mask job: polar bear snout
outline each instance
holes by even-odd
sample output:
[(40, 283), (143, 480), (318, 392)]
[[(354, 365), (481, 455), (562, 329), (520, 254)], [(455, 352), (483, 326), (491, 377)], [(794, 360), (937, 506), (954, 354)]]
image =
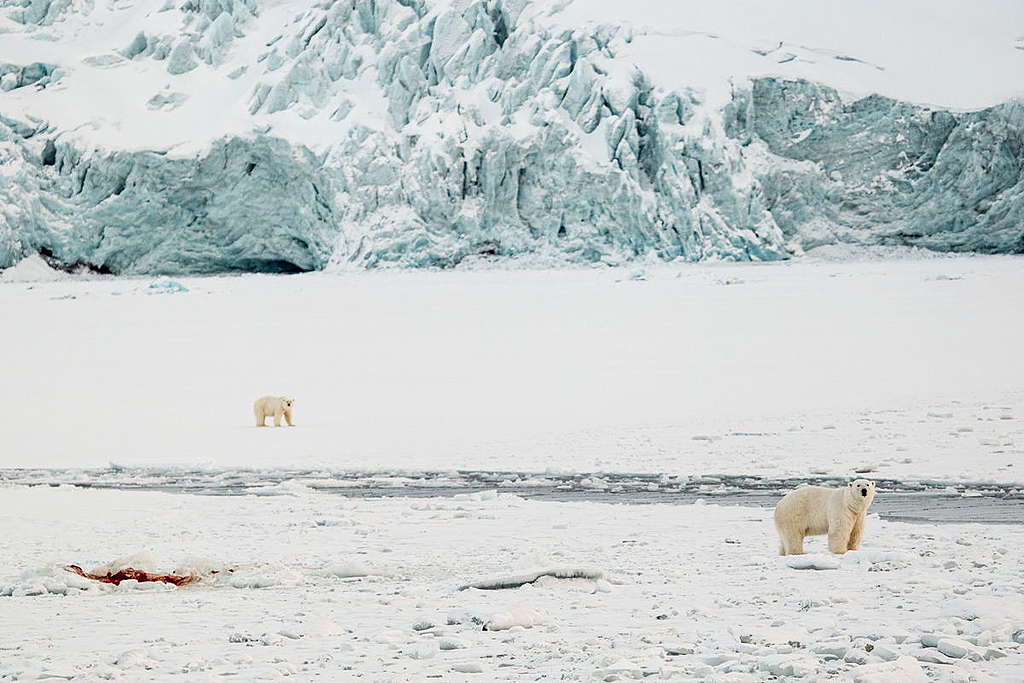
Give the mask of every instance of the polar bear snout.
[(864, 479), (858, 479), (848, 484), (851, 494), (855, 496), (859, 495), (862, 498), (873, 498), (875, 490), (875, 485), (872, 481)]

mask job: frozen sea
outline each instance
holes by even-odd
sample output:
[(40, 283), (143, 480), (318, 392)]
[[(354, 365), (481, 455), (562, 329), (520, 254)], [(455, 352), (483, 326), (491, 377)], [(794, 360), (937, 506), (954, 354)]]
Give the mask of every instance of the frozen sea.
[[(1024, 259), (1012, 257), (833, 258), (827, 253), (788, 263), (669, 265), (602, 270), (389, 272), (167, 279), (74, 278), (24, 266), (0, 275), (5, 392), (0, 395), (0, 679), (247, 680), (690, 680), (1015, 681), (1024, 676), (1024, 529), (1020, 496), (1024, 485), (1024, 364), (1021, 360)], [(834, 559), (818, 537), (801, 560), (778, 557), (770, 505), (799, 482), (837, 483), (859, 476), (880, 481), (862, 549)], [(67, 564), (190, 572), (202, 580), (181, 588), (127, 581), (115, 588), (66, 572)], [(251, 400), (267, 393), (296, 397), (296, 427), (256, 429)], [(487, 581), (525, 585), (496, 591), (464, 586)]]

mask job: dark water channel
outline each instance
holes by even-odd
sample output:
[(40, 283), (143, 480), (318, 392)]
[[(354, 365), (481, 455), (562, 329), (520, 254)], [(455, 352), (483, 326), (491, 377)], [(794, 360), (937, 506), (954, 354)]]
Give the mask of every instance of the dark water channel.
[[(0, 484), (39, 486), (65, 486), (132, 491), (154, 491), (198, 495), (243, 495), (274, 496), (312, 490), (328, 495), (364, 498), (391, 497), (442, 497), (492, 490), (541, 501), (570, 502), (586, 501), (619, 504), (690, 504), (702, 499), (707, 504), (771, 507), (787, 491), (804, 482), (828, 486), (841, 486), (845, 480), (824, 477), (805, 479), (726, 475), (682, 476), (618, 473), (536, 473), (485, 471), (335, 471), (300, 469), (230, 470), (112, 467), (101, 469), (0, 469)], [(929, 523), (1024, 524), (1024, 490), (1003, 484), (978, 482), (956, 484), (925, 480), (907, 481), (875, 479), (879, 490), (871, 511), (888, 520)]]

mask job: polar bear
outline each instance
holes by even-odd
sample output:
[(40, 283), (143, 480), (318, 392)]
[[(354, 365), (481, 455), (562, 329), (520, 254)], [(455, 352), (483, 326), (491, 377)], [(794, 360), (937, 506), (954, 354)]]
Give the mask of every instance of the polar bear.
[(285, 397), (269, 396), (265, 396), (256, 400), (253, 407), (257, 426), (262, 427), (266, 426), (265, 421), (267, 417), (273, 416), (275, 427), (281, 427), (281, 417), (283, 416), (289, 426), (294, 426), (292, 419), (294, 399)]
[(806, 536), (828, 535), (828, 547), (831, 552), (839, 554), (858, 549), (862, 538), (865, 514), (875, 495), (875, 485), (871, 480), (857, 479), (844, 487), (836, 489), (816, 486), (802, 486), (786, 494), (775, 508), (774, 520), (780, 539), (779, 555), (792, 555), (803, 554), (803, 541)]

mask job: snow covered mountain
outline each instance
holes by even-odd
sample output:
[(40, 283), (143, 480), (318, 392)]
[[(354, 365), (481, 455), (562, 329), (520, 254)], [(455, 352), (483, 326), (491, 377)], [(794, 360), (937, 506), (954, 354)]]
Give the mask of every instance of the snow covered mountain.
[(636, 258), (768, 260), (833, 242), (912, 245), (941, 250), (1024, 252), (1024, 108), (1020, 75), (1024, 70), (1024, 5), (1014, 0), (825, 3), (815, 0), (700, 2), (677, 0), (321, 0), (0, 0), (0, 269), (38, 251), (54, 262), (122, 273), (191, 273), (233, 271), (300, 271), (332, 267), (451, 266), (472, 258), (527, 255), (537, 262), (621, 262)]

